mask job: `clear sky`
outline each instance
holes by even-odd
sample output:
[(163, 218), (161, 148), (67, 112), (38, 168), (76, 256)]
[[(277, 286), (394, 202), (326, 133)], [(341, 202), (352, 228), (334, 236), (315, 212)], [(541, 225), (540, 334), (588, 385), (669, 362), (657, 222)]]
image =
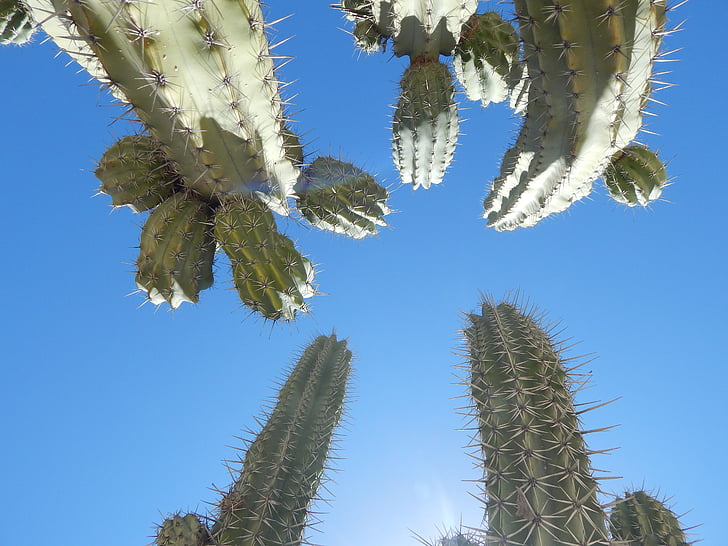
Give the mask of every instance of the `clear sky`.
[(479, 526), (483, 513), (473, 481), (481, 476), (463, 448), (469, 441), (465, 418), (457, 413), (466, 389), (456, 379), (462, 313), (476, 309), (481, 291), (499, 298), (516, 291), (564, 325), (564, 336), (580, 342), (569, 354), (594, 354), (592, 388), (579, 394), (578, 401), (621, 399), (583, 416), (585, 429), (621, 425), (587, 439), (593, 449), (620, 448), (593, 461), (595, 466), (621, 478), (604, 483), (607, 492), (642, 486), (672, 499), (672, 507), (708, 546), (725, 544), (723, 505), (726, 488), (726, 344), (728, 340), (725, 220), (728, 191), (723, 163), (726, 159), (725, 27), (707, 2), (691, 1), (670, 16), (672, 25), (686, 18), (685, 30), (665, 41), (677, 62), (666, 65), (676, 86), (659, 93), (649, 130), (641, 139), (660, 151), (674, 180), (660, 201), (646, 210), (626, 210), (609, 199), (601, 186), (587, 199), (530, 229), (497, 234), (480, 218), (485, 191), (520, 124), (502, 104), (483, 109), (461, 96), (462, 136), (444, 184), (427, 191), (400, 186), (390, 156), (390, 119), (405, 61), (387, 54), (359, 55), (345, 31), (346, 21), (324, 1), (269, 0), (269, 20), (293, 14), (274, 29), (276, 38), (293, 37), (277, 51), (296, 57), (280, 72), (294, 98), (295, 129), (304, 135), (310, 157), (332, 153), (366, 167), (392, 188), (390, 224), (378, 237), (357, 242), (307, 228), (293, 218), (280, 224), (318, 267), (319, 296), (312, 300), (312, 313), (291, 324), (270, 324), (248, 316), (231, 287), (225, 265), (218, 266), (215, 283), (196, 306), (186, 304), (175, 311), (141, 304), (131, 272), (143, 216), (110, 209), (110, 198), (96, 194), (95, 162), (116, 139), (133, 131), (131, 125), (112, 121), (121, 112), (48, 43), (1, 49), (3, 124), (0, 149), (4, 182), (0, 230), (2, 302), (0, 412), (4, 442), (0, 454), (0, 509), (7, 523), (0, 542), (20, 546), (130, 546), (150, 543), (154, 524), (175, 510), (202, 510), (217, 497), (209, 487), (226, 487), (230, 480), (221, 460), (235, 458), (236, 435), (253, 428), (295, 353), (316, 335), (333, 331), (348, 339), (356, 357), (353, 390), (328, 487), (331, 503), (316, 505), (323, 515), (310, 540), (327, 546), (413, 545), (412, 531), (428, 537), (456, 524)]

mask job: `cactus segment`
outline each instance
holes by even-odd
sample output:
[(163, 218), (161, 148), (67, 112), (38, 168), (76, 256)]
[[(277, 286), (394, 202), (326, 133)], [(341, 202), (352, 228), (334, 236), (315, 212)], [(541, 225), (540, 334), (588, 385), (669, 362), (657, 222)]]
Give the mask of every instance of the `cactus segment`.
[(142, 230), (136, 278), (137, 287), (145, 292), (152, 303), (160, 304), (166, 301), (173, 309), (185, 302), (198, 303), (199, 292), (211, 286), (213, 282), (212, 266), (215, 252), (215, 243), (212, 233), (212, 210), (208, 204), (184, 193), (176, 193), (154, 209), (148, 218)]
[[(92, 75), (109, 83), (122, 94), (154, 137), (164, 144), (166, 153), (177, 165), (186, 185), (207, 198), (231, 193), (263, 195), (271, 208), (285, 215), (288, 210), (287, 200), (300, 173), (287, 157), (284, 141), (284, 115), (259, 0), (226, 1), (222, 0), (191, 1), (187, 4), (160, 0), (137, 2), (94, 0), (75, 2), (68, 0), (28, 0), (33, 9), (62, 15), (66, 18), (65, 35), (71, 31), (72, 41), (84, 41), (102, 65), (103, 75), (92, 70)], [(45, 29), (63, 48), (64, 39), (54, 22)]]
[(219, 514), (211, 532), (216, 544), (241, 546), (276, 545), (301, 545), (309, 507), (321, 482), (334, 432), (341, 417), (350, 370), (351, 352), (347, 349), (346, 342), (333, 336), (319, 336), (304, 352), (278, 395), (278, 401), (267, 422), (249, 447), (243, 461), (240, 477), (219, 504)]
[(459, 131), (459, 122), (457, 106), (454, 100), (454, 87), (449, 69), (443, 63), (422, 61), (411, 64), (405, 72), (401, 82), (401, 92), (393, 120), (393, 158), (403, 183), (411, 183), (415, 189), (421, 186), (427, 189), (433, 184), (440, 183), (453, 157)]
[(482, 303), (481, 314), (470, 314), (465, 332), (471, 395), (475, 406), (483, 466), (486, 470), (485, 485), (489, 545), (521, 545), (562, 546), (566, 544), (600, 546), (609, 544), (603, 510), (597, 499), (598, 488), (589, 460), (573, 401), (572, 385), (575, 381), (566, 371), (557, 346), (530, 312), (525, 314), (515, 303), (497, 303), (486, 300)]
[(612, 535), (619, 545), (628, 546), (686, 546), (690, 544), (675, 514), (661, 502), (643, 491), (625, 492), (624, 498), (618, 498), (610, 514), (610, 527)]
[(0, 0), (0, 45), (7, 45), (11, 44), (20, 45), (26, 43), (31, 39), (36, 27), (28, 9), (23, 2), (16, 0)]
[(637, 145), (631, 145), (616, 153), (612, 158), (606, 168), (603, 177), (608, 190), (612, 198), (621, 203), (631, 207), (638, 205), (646, 206), (659, 198), (666, 184), (667, 178), (665, 166), (659, 158), (656, 153), (643, 146)]
[(642, 113), (650, 87), (649, 81), (664, 29), (664, 0), (582, 0), (569, 2), (568, 6), (551, 0), (515, 0), (530, 85), (525, 120), (515, 146), (507, 151), (502, 162), (500, 175), (493, 181), (490, 193), (484, 203), (484, 216), (496, 230), (509, 230), (533, 225), (548, 215), (559, 212), (590, 193), (593, 181), (600, 176), (612, 156), (634, 138), (642, 123)]
[(456, 77), (465, 90), (468, 99), (481, 102), (483, 107), (487, 107), (490, 102), (498, 103), (504, 101), (510, 94), (511, 90), (522, 81), (522, 67), (518, 61), (519, 51), (519, 37), (515, 27), (504, 21), (497, 12), (488, 12), (481, 14), (474, 14), (467, 22), (453, 56), (453, 64)]
[(177, 514), (165, 520), (159, 528), (154, 544), (157, 546), (206, 546), (211, 545), (208, 529), (195, 514), (187, 514), (183, 516)]
[(353, 238), (358, 239), (378, 232), (378, 227), (387, 225), (382, 217), (391, 212), (386, 203), (388, 196), (387, 190), (375, 182), (371, 175), (351, 164), (329, 157), (319, 157), (303, 171), (301, 178), (295, 187), (297, 198), (297, 207), (303, 216), (315, 227), (347, 235)]
[(99, 162), (95, 174), (102, 182), (99, 191), (112, 197), (112, 204), (116, 207), (127, 206), (135, 212), (150, 210), (175, 193), (179, 178), (156, 139), (143, 135), (131, 135), (121, 139), (106, 151)]
[(293, 320), (298, 311), (306, 312), (308, 308), (303, 300), (314, 295), (312, 283), (314, 271), (310, 262), (299, 253), (290, 239), (278, 232), (273, 215), (261, 202), (239, 196), (225, 199), (215, 214), (214, 236), (229, 258), (232, 266), (233, 279), (242, 303), (271, 320)]
[(477, 8), (478, 0), (372, 0), (372, 12), (377, 26), (383, 35), (392, 37), (395, 56), (408, 55), (413, 60), (422, 58), (436, 62), (439, 55), (451, 55), (459, 39), (464, 24)]

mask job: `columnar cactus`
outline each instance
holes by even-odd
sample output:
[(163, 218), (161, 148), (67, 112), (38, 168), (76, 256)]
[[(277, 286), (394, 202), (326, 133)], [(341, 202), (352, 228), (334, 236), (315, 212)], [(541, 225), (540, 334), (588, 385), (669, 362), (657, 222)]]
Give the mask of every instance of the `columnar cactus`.
[(631, 145), (616, 153), (610, 160), (602, 176), (611, 197), (617, 201), (630, 207), (639, 205), (646, 206), (659, 199), (667, 182), (667, 178), (665, 166), (659, 158), (656, 153), (641, 145)]
[(247, 449), (239, 478), (217, 504), (214, 524), (208, 529), (195, 514), (172, 516), (160, 526), (155, 544), (159, 546), (250, 546), (301, 545), (310, 505), (315, 498), (324, 472), (333, 437), (342, 413), (350, 371), (351, 354), (346, 343), (332, 336), (319, 336), (303, 353), (279, 393), (277, 403), (263, 428)]
[(474, 402), (485, 476), (485, 490), (487, 518), (487, 544), (503, 546), (520, 545), (559, 546), (574, 544), (594, 546), (609, 544), (604, 512), (597, 498), (598, 489), (573, 401), (572, 382), (557, 346), (532, 315), (509, 303), (496, 304), (487, 300), (482, 303), (481, 314), (470, 314), (465, 332), (471, 396)]
[(593, 181), (600, 176), (614, 154), (631, 142), (642, 125), (642, 115), (651, 87), (650, 80), (665, 26), (665, 0), (574, 0), (567, 4), (553, 0), (514, 0), (530, 83), (527, 110), (522, 129), (514, 147), (505, 153), (499, 176), (494, 180), (485, 204), (484, 216), (496, 230), (509, 230), (533, 225), (550, 214), (562, 211), (574, 202), (590, 193)]
[(643, 491), (626, 491), (623, 498), (617, 500), (610, 514), (610, 529), (616, 545), (624, 546), (688, 546), (687, 538), (675, 514), (662, 502)]

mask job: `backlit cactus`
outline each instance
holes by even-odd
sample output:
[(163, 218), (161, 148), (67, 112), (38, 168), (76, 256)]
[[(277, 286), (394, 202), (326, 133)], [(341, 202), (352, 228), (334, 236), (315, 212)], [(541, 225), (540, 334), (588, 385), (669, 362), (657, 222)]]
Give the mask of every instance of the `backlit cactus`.
[(637, 145), (631, 145), (616, 153), (611, 159), (602, 176), (611, 197), (621, 203), (631, 207), (639, 205), (646, 206), (659, 199), (667, 182), (667, 178), (665, 166), (659, 158), (656, 153), (643, 146)]
[(35, 30), (35, 24), (27, 7), (21, 2), (17, 0), (0, 0), (0, 45), (7, 45), (12, 44), (21, 45), (27, 43), (31, 38)]
[(157, 546), (296, 546), (302, 543), (311, 503), (315, 500), (322, 479), (333, 438), (343, 410), (351, 368), (350, 363), (352, 356), (345, 343), (332, 336), (319, 336), (304, 351), (279, 393), (276, 405), (259, 434), (249, 446), (243, 460), (239, 477), (218, 503), (213, 525), (208, 530), (195, 515), (175, 515), (163, 523), (158, 530)]
[(488, 545), (519, 545), (560, 546), (574, 544), (596, 546), (609, 544), (604, 512), (597, 498), (598, 488), (574, 406), (572, 386), (576, 380), (569, 376), (557, 345), (530, 313), (525, 313), (513, 304), (484, 300), (479, 314), (470, 314), (465, 332), (471, 397), (474, 401), (483, 465), (486, 470), (485, 491)]
[(612, 535), (617, 544), (624, 546), (686, 546), (690, 544), (675, 514), (663, 503), (644, 491), (626, 491), (623, 498), (618, 498), (610, 514), (610, 527)]
[(600, 176), (614, 154), (631, 142), (642, 125), (642, 114), (651, 89), (650, 79), (665, 28), (665, 0), (576, 0), (565, 4), (552, 0), (529, 1), (515, 0), (516, 9), (529, 81), (528, 105), (523, 127), (514, 147), (505, 153), (499, 176), (494, 180), (484, 206), (488, 224), (498, 230), (509, 230), (533, 225), (548, 215), (561, 211), (590, 193), (593, 181)]
[(431, 185), (440, 183), (453, 157), (459, 131), (459, 120), (457, 106), (454, 100), (455, 90), (449, 68), (438, 61), (422, 60), (415, 60), (405, 72), (401, 82), (401, 92), (393, 120), (393, 135), (392, 146), (394, 162), (399, 171), (402, 183), (411, 183), (415, 189), (421, 187), (428, 189)]

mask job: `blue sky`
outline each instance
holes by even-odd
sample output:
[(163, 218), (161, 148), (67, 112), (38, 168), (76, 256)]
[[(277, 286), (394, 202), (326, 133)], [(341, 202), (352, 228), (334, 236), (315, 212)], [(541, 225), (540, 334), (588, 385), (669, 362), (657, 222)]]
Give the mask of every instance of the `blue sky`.
[(627, 210), (612, 202), (601, 187), (588, 199), (530, 229), (497, 234), (481, 220), (482, 198), (520, 124), (502, 104), (483, 109), (461, 97), (462, 136), (445, 183), (428, 191), (400, 187), (391, 162), (389, 122), (405, 60), (382, 54), (368, 57), (355, 51), (341, 17), (324, 2), (269, 0), (269, 19), (294, 14), (275, 28), (277, 38), (293, 37), (279, 51), (297, 57), (280, 72), (295, 97), (294, 119), (311, 155), (336, 154), (367, 168), (392, 188), (390, 224), (377, 238), (355, 241), (312, 230), (291, 219), (280, 224), (318, 267), (319, 296), (312, 300), (313, 312), (291, 324), (271, 325), (248, 315), (238, 302), (224, 266), (218, 267), (215, 287), (203, 293), (199, 304), (172, 311), (147, 305), (134, 292), (132, 265), (143, 216), (111, 209), (109, 197), (97, 195), (93, 167), (105, 149), (134, 128), (113, 120), (121, 112), (47, 43), (0, 50), (5, 79), (0, 91), (4, 112), (1, 158), (4, 169), (4, 208), (0, 217), (4, 296), (0, 339), (5, 380), (0, 385), (0, 412), (5, 441), (0, 454), (0, 509), (10, 524), (4, 535), (14, 545), (128, 546), (150, 543), (154, 523), (175, 510), (201, 510), (216, 497), (210, 486), (227, 487), (230, 479), (221, 461), (235, 456), (236, 436), (252, 428), (294, 355), (316, 335), (333, 331), (348, 339), (356, 357), (353, 390), (328, 487), (331, 503), (316, 506), (325, 513), (310, 540), (325, 545), (413, 544), (412, 531), (428, 537), (459, 523), (478, 526), (483, 515), (473, 480), (481, 477), (463, 448), (470, 441), (459, 409), (465, 389), (455, 378), (463, 313), (476, 309), (481, 291), (499, 298), (516, 291), (564, 325), (564, 336), (580, 342), (570, 354), (594, 354), (592, 388), (579, 394), (578, 401), (621, 399), (583, 416), (585, 429), (621, 425), (587, 439), (594, 449), (619, 447), (593, 464), (623, 478), (604, 483), (607, 492), (642, 486), (672, 499), (672, 506), (707, 545), (724, 543), (719, 509), (726, 487), (725, 345), (728, 335), (724, 218), (728, 189), (724, 175), (726, 111), (721, 102), (727, 81), (720, 68), (724, 29), (705, 3), (689, 2), (672, 15), (672, 24), (686, 18), (685, 30), (667, 39), (666, 49), (681, 48), (668, 79), (678, 85), (659, 93), (649, 130), (641, 139), (660, 151), (675, 182), (649, 210)]

